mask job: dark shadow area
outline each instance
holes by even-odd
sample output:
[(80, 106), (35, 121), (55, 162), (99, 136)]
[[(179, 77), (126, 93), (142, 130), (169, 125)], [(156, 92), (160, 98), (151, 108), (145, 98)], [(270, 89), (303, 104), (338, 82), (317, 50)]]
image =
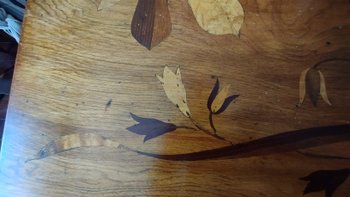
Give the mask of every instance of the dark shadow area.
[(4, 126), (6, 115), (8, 102), (9, 98), (9, 94), (10, 90), (14, 67), (18, 44), (17, 43), (12, 37), (8, 36), (5, 32), (1, 31), (0, 32), (0, 136), (1, 136), (0, 140), (0, 144), (2, 143), (1, 142)]

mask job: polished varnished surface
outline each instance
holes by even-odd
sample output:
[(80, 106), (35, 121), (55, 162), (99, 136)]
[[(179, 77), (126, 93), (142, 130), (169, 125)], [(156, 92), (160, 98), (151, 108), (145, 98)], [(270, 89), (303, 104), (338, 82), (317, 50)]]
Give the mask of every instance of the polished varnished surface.
[[(321, 69), (326, 78), (328, 94), (333, 105), (329, 106), (320, 100), (315, 108), (308, 97), (301, 107), (295, 107), (299, 99), (299, 76), (303, 70), (325, 59), (334, 58), (345, 58), (350, 56), (350, 5), (348, 0), (294, 0), (240, 1), (245, 11), (245, 17), (239, 38), (232, 35), (216, 36), (203, 31), (197, 23), (186, 0), (169, 0), (172, 28), (171, 35), (150, 51), (139, 44), (131, 35), (131, 21), (137, 4), (137, 0), (122, 0), (112, 6), (98, 11), (94, 1), (80, 0), (30, 0), (25, 18), (23, 35), (19, 49), (2, 148), (0, 168), (0, 196), (251, 196), (283, 196), (290, 197), (301, 196), (307, 182), (298, 179), (318, 170), (336, 170), (350, 167), (350, 151), (349, 135), (336, 143), (327, 144), (315, 143), (315, 147), (302, 150), (303, 154), (294, 150), (276, 154), (230, 159), (224, 158), (193, 161), (169, 161), (147, 157), (121, 147), (113, 148), (106, 146), (77, 148), (37, 160), (32, 160), (41, 148), (62, 136), (77, 133), (92, 133), (139, 151), (160, 154), (177, 154), (216, 149), (230, 145), (225, 141), (219, 140), (202, 132), (186, 128), (194, 125), (168, 99), (156, 75), (161, 75), (166, 64), (173, 72), (180, 65), (182, 80), (187, 92), (187, 100), (193, 119), (204, 128), (209, 130), (207, 99), (218, 77), (222, 86), (231, 84), (230, 93), (241, 95), (221, 114), (214, 117), (217, 133), (234, 144), (246, 142), (268, 136), (305, 128), (345, 124), (350, 124), (350, 68), (348, 62), (335, 61), (324, 64)], [(143, 136), (131, 132), (126, 129), (136, 123), (130, 116), (130, 112), (142, 117), (157, 119), (185, 127), (143, 143)], [(349, 179), (335, 191), (334, 197), (350, 195)], [(324, 192), (307, 194), (311, 197), (322, 197)], [(314, 157), (320, 154), (334, 157)]]

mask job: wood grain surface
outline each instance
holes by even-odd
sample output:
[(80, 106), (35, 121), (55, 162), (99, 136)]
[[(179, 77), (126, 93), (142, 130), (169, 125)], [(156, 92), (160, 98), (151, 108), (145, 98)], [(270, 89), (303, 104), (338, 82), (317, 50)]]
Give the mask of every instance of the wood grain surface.
[[(319, 66), (326, 79), (328, 96), (333, 106), (319, 101), (316, 108), (307, 97), (302, 106), (296, 107), (299, 101), (299, 78), (302, 71), (325, 59), (350, 57), (350, 4), (348, 0), (269, 0), (263, 1), (241, 0), (245, 15), (239, 38), (232, 35), (215, 36), (206, 32), (198, 25), (187, 0), (169, 0), (169, 8), (172, 25), (171, 34), (157, 46), (149, 50), (140, 45), (131, 34), (131, 21), (137, 4), (137, 0), (122, 0), (109, 7), (98, 11), (94, 1), (82, 0), (29, 0), (23, 25), (23, 34), (20, 43), (5, 129), (0, 164), (0, 196), (34, 196), (184, 196), (291, 197), (302, 196), (307, 182), (298, 179), (318, 170), (336, 170), (350, 167), (350, 146), (350, 141), (345, 141), (289, 152), (244, 158), (191, 161), (168, 161), (149, 157), (121, 148), (112, 148), (107, 146), (83, 147), (59, 153), (43, 159), (30, 161), (42, 147), (62, 136), (77, 133), (92, 133), (140, 151), (157, 154), (180, 154), (226, 147), (228, 143), (196, 130), (188, 129), (194, 125), (167, 97), (156, 75), (161, 75), (166, 65), (174, 72), (180, 67), (183, 82), (187, 92), (187, 102), (196, 123), (209, 130), (207, 99), (218, 77), (222, 86), (230, 85), (229, 93), (241, 95), (222, 113), (213, 117), (218, 134), (234, 144), (246, 142), (264, 137), (300, 129), (333, 125), (350, 124), (350, 62), (332, 61)], [(184, 127), (145, 142), (142, 136), (126, 130), (135, 123), (130, 113), (143, 117), (156, 119)], [(350, 196), (350, 178), (336, 190), (334, 197)], [(311, 197), (323, 197), (324, 192), (306, 194)], [(314, 155), (325, 155), (333, 157), (319, 157)]]

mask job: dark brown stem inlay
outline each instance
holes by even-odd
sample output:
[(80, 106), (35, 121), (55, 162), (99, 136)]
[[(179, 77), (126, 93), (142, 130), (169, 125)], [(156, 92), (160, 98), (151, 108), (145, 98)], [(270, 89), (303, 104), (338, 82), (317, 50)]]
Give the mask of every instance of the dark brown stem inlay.
[(216, 134), (216, 130), (217, 131), (214, 125), (213, 120), (213, 114), (210, 110), (209, 115), (209, 119), (210, 125), (214, 132), (214, 134)]
[(350, 124), (345, 125), (341, 125), (311, 128), (292, 131), (265, 137), (255, 140), (220, 148), (198, 152), (169, 155), (164, 155), (149, 153), (131, 149), (124, 146), (123, 147), (134, 152), (147, 156), (166, 160), (179, 161), (189, 161), (222, 158), (236, 158), (271, 154), (297, 150), (307, 148), (343, 141), (350, 141)]
[(199, 131), (205, 132), (204, 133), (209, 135), (215, 138), (229, 143), (232, 144), (232, 142), (228, 140), (227, 140), (223, 137), (220, 136), (215, 133), (213, 133), (199, 125), (192, 117), (189, 117), (190, 120), (197, 129)]
[(312, 68), (316, 69), (317, 68), (321, 65), (325, 63), (336, 61), (350, 62), (350, 59), (348, 58), (329, 58), (331, 59), (326, 59), (319, 62), (312, 66)]
[[(167, 160), (176, 161), (188, 161), (212, 159), (224, 158), (229, 159), (239, 158), (253, 156), (259, 156), (298, 150), (323, 145), (350, 140), (350, 124), (342, 125), (319, 127), (297, 130), (269, 136), (254, 140), (239, 144), (208, 150), (181, 154), (165, 155), (144, 152), (130, 148), (117, 142), (96, 134), (91, 133), (71, 134), (50, 142), (39, 151), (34, 158), (28, 159), (27, 161), (42, 159), (58, 153), (71, 150), (76, 148), (92, 146), (105, 146), (113, 148), (123, 148), (128, 150), (145, 156)], [(66, 143), (68, 139), (70, 143)]]
[(337, 156), (329, 155), (321, 154), (317, 154), (301, 151), (297, 150), (299, 151), (295, 151), (298, 153), (305, 156), (310, 157), (324, 159), (329, 159), (344, 160), (350, 160), (350, 158), (346, 157)]

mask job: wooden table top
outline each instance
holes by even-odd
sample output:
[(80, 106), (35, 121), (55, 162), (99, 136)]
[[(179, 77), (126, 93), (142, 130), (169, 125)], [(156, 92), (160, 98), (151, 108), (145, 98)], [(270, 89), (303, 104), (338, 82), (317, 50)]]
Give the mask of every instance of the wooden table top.
[[(213, 35), (203, 30), (198, 24), (187, 0), (170, 0), (168, 5), (172, 24), (170, 35), (150, 50), (139, 44), (131, 34), (131, 24), (137, 0), (103, 0), (103, 7), (97, 9), (99, 1), (87, 0), (29, 0), (25, 17), (22, 38), (20, 43), (3, 140), (0, 167), (0, 196), (199, 196), (249, 196), (290, 197), (303, 196), (304, 188), (310, 197), (321, 197), (334, 192), (334, 197), (350, 196), (350, 179), (344, 180), (350, 173), (350, 67), (347, 59), (350, 55), (350, 5), (348, 0), (240, 1), (244, 10), (244, 20), (239, 37), (234, 35)], [(319, 96), (323, 89), (321, 76), (324, 76), (330, 105)], [(296, 106), (300, 100), (299, 92), (305, 81), (307, 94), (302, 105)], [(219, 110), (224, 98), (231, 95), (240, 95), (231, 102), (227, 101), (225, 110)], [(311, 71), (300, 81), (303, 71), (311, 67)], [(299, 179), (317, 171), (305, 180)], [(317, 107), (311, 103), (318, 97)]]

